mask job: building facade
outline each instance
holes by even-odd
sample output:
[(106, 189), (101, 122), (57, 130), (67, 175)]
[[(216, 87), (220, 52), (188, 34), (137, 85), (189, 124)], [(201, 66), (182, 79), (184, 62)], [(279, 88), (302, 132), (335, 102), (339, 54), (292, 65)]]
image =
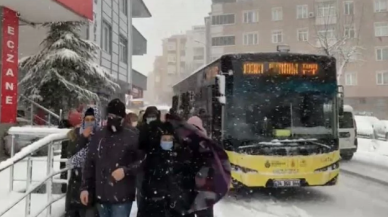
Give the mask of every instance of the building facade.
[(187, 74), (191, 73), (200, 67), (204, 65), (206, 57), (206, 30), (205, 26), (193, 26), (191, 30), (187, 31), (186, 35), (187, 39), (185, 50), (185, 59), (186, 65), (185, 69), (183, 73)]
[(311, 0), (285, 1), (279, 0), (263, 1), (212, 0), (210, 36), (208, 45), (213, 60), (223, 54), (232, 53), (263, 52), (275, 52), (278, 44), (288, 44), (291, 48), (291, 52), (302, 53), (325, 53), (325, 49), (335, 53), (339, 75), (339, 81), (345, 88), (346, 103), (352, 105), (356, 111), (364, 111), (373, 112), (378, 118), (388, 118), (388, 0)]
[(155, 58), (154, 67), (154, 71), (147, 76), (151, 78), (148, 83), (148, 87), (153, 89), (148, 89), (147, 94), (147, 100), (151, 102), (165, 104), (170, 104), (172, 97), (172, 85), (205, 64), (206, 60), (206, 29), (204, 25), (194, 26), (183, 35), (174, 35), (168, 38), (164, 39), (162, 44), (163, 50), (163, 54)]
[[(126, 94), (130, 93), (133, 86), (141, 88), (142, 93), (146, 88), (146, 77), (133, 75), (139, 73), (132, 70), (131, 55), (142, 55), (146, 53), (147, 47), (147, 40), (132, 24), (131, 18), (150, 18), (151, 14), (142, 0), (132, 0), (132, 9), (126, 0), (93, 0), (93, 21), (87, 26), (81, 29), (81, 35), (85, 38), (94, 42), (99, 45), (101, 49), (97, 62), (108, 71), (111, 72), (112, 77), (121, 85), (121, 91), (117, 92), (115, 97), (118, 97), (124, 100)], [(35, 27), (26, 23), (19, 27), (19, 58), (32, 55), (36, 53), (41, 49), (39, 45), (46, 36), (47, 30), (42, 27)], [(129, 37), (132, 33), (132, 39)]]

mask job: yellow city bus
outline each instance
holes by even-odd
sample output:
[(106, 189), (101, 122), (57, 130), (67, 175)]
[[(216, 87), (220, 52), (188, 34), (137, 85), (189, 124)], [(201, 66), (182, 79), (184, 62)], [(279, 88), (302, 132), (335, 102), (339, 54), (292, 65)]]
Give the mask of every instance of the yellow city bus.
[(173, 109), (180, 112), (186, 118), (195, 114), (200, 110), (207, 112), (201, 116), (211, 137), (223, 145), (228, 154), (232, 165), (233, 187), (239, 186), (272, 188), (335, 185), (339, 174), (339, 159), (338, 117), (343, 111), (343, 95), (337, 86), (336, 71), (336, 62), (334, 58), (326, 56), (301, 54), (294, 54), (286, 52), (271, 53), (232, 54), (222, 56), (218, 59), (196, 71), (186, 78), (174, 85)]

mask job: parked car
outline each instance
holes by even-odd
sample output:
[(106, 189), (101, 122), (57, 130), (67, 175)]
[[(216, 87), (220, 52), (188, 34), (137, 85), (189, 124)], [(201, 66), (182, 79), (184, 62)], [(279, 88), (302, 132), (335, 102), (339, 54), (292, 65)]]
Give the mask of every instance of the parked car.
[(376, 138), (377, 134), (380, 124), (380, 120), (377, 118), (373, 116), (362, 116), (356, 115), (355, 118), (357, 126), (357, 132), (359, 137), (367, 138), (371, 139)]
[(388, 120), (381, 120), (380, 122), (380, 126), (378, 131), (377, 133), (379, 138), (385, 138), (383, 139), (388, 140)]

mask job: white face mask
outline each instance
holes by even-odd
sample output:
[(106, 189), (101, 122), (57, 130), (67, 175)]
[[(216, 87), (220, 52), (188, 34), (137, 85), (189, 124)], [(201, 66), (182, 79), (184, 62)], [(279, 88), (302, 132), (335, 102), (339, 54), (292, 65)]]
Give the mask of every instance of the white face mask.
[(138, 122), (136, 121), (134, 122), (132, 122), (132, 126), (135, 127), (137, 126)]

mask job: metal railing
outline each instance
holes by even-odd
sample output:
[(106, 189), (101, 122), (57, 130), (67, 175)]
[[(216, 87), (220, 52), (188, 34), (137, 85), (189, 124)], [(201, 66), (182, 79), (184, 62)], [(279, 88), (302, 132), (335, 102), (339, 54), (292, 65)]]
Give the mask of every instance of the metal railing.
[[(54, 148), (56, 143), (60, 143), (67, 140), (67, 133), (70, 129), (58, 129), (56, 133), (52, 129), (44, 134), (44, 129), (39, 129), (38, 131), (28, 130), (33, 128), (17, 127), (12, 127), (8, 132), (12, 137), (11, 157), (7, 160), (0, 163), (0, 172), (5, 172), (8, 168), (10, 171), (10, 178), (9, 182), (10, 192), (13, 191), (13, 187), (14, 181), (26, 181), (26, 192), (22, 195), (14, 202), (3, 210), (0, 211), (0, 217), (4, 215), (24, 199), (25, 199), (25, 217), (37, 217), (45, 210), (47, 210), (46, 215), (47, 217), (51, 217), (52, 213), (52, 204), (57, 201), (63, 198), (66, 195), (62, 195), (56, 198), (53, 198), (52, 190), (54, 181), (54, 176), (58, 175), (64, 172), (68, 172), (68, 178), (70, 177), (69, 173), (71, 169), (67, 167), (58, 171), (54, 171), (54, 162), (66, 162), (66, 159), (54, 160)], [(42, 159), (36, 159), (32, 157), (32, 154), (39, 149), (43, 148), (47, 146), (47, 158), (43, 161), (47, 161), (46, 172), (46, 177), (42, 180), (35, 180), (39, 183), (32, 184), (33, 161), (42, 161)], [(37, 189), (46, 182), (47, 204), (31, 216), (31, 194), (37, 190)], [(46, 135), (45, 137), (37, 141), (26, 147), (16, 154), (14, 153), (15, 135), (25, 134), (23, 135), (30, 135), (32, 132), (35, 135)], [(14, 168), (15, 164), (20, 162), (27, 162), (27, 174), (26, 179), (14, 179)], [(60, 180), (55, 183), (67, 183), (68, 180)]]
[[(19, 97), (19, 101), (22, 100), (26, 101), (30, 105), (29, 109), (29, 113), (31, 125), (34, 125), (35, 118), (41, 120), (39, 121), (43, 121), (46, 125), (52, 125), (53, 118), (57, 121), (59, 122), (62, 118), (63, 114), (63, 111), (61, 110), (59, 111), (59, 115), (49, 109), (48, 109), (41, 105), (28, 98), (23, 95), (20, 95)], [(46, 113), (47, 113), (47, 120), (41, 117), (40, 117), (36, 114), (35, 113), (34, 107), (36, 107), (42, 110)]]

